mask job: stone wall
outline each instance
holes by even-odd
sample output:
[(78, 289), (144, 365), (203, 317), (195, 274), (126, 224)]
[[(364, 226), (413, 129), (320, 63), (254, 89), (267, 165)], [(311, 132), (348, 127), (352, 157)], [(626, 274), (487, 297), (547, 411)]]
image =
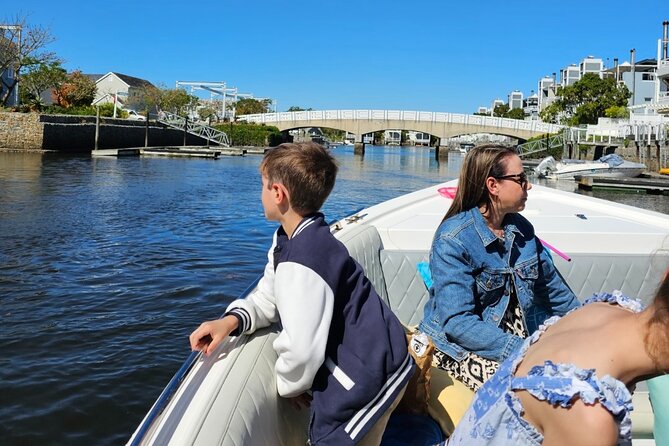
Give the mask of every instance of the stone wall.
[(40, 115), (32, 113), (20, 113), (0, 112), (0, 148), (5, 148), (25, 150), (42, 150), (43, 132), (43, 127), (40, 121)]
[[(95, 148), (95, 116), (41, 115), (34, 113), (20, 113), (0, 112), (0, 148), (24, 150), (53, 150), (67, 152), (89, 152)], [(101, 118), (100, 130), (98, 144), (98, 149), (141, 147), (145, 146), (146, 122), (121, 119)], [(149, 127), (148, 146), (180, 146), (184, 144), (184, 131), (176, 129), (168, 128), (152, 121)], [(206, 145), (206, 140), (189, 134), (186, 137), (186, 145)]]

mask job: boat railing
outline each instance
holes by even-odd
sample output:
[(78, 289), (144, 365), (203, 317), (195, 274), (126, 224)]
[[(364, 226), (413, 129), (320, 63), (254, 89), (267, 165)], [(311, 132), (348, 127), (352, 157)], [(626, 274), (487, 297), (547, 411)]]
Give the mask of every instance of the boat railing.
[[(172, 378), (137, 429), (127, 446), (139, 446), (153, 424), (165, 409), (189, 372), (201, 357), (202, 353), (198, 351), (193, 351), (188, 356), (180, 368)], [(247, 296), (256, 287), (262, 276), (260, 276), (240, 294), (240, 298)]]

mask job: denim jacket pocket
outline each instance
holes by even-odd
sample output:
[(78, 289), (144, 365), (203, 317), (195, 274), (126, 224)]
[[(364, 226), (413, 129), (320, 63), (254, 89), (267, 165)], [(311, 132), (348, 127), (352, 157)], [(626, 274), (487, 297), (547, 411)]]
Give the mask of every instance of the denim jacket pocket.
[(534, 285), (539, 276), (538, 265), (538, 260), (534, 260), (526, 265), (520, 266), (515, 269), (515, 274), (519, 280), (516, 284), (522, 286), (528, 295), (533, 295)]
[(505, 284), (505, 278), (503, 273), (495, 273), (483, 270), (476, 278), (477, 285), (481, 299), (480, 303), (484, 308), (494, 304), (502, 297), (502, 289)]

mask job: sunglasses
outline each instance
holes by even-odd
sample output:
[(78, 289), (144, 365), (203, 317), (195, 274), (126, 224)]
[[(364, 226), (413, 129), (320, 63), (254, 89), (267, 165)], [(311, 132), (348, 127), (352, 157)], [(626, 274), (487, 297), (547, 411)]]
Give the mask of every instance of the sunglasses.
[(498, 180), (510, 180), (518, 184), (524, 189), (527, 187), (528, 183), (528, 178), (526, 172), (521, 172), (523, 173), (518, 174), (499, 176), (494, 178)]

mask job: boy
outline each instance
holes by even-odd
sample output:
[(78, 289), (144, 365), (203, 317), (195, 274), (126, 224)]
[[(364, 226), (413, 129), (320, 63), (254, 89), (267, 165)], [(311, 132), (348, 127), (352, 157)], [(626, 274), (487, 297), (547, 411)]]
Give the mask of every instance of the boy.
[(280, 320), (282, 329), (273, 346), (279, 356), (275, 366), (278, 393), (297, 406), (311, 404), (310, 445), (379, 445), (390, 413), (398, 403), (415, 368), (408, 351), (403, 327), (377, 294), (361, 268), (350, 256), (344, 245), (334, 238), (319, 209), (333, 188), (337, 171), (336, 162), (324, 148), (313, 143), (281, 144), (267, 153), (260, 166), (262, 177), (262, 202), (266, 218), (281, 223), (274, 235), (263, 277), (255, 292), (230, 304), (222, 319), (204, 323), (189, 336), (192, 349), (211, 354), (226, 336), (247, 334)]

